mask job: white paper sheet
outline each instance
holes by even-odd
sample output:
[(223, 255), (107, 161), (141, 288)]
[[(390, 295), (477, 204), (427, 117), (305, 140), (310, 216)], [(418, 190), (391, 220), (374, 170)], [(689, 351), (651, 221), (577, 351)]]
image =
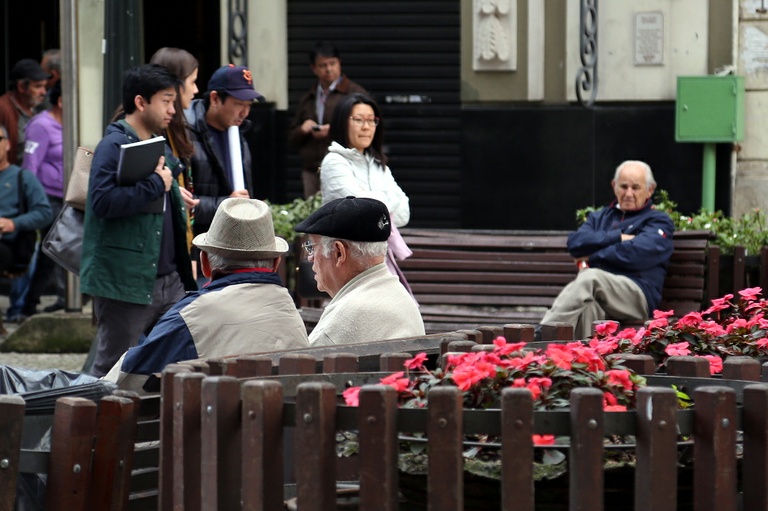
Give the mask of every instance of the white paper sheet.
[(243, 167), (240, 140), (239, 126), (232, 126), (227, 129), (229, 150), (232, 169), (232, 178), (233, 190), (245, 190)]

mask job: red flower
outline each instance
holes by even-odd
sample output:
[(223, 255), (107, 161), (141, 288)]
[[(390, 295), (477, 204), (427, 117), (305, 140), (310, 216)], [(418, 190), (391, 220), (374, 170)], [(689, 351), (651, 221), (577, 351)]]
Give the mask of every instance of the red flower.
[(406, 360), (404, 363), (405, 368), (413, 370), (419, 369), (424, 367), (424, 362), (426, 361), (427, 357), (426, 353), (421, 353), (417, 354), (414, 358)]
[(607, 372), (608, 380), (608, 384), (613, 385), (629, 390), (633, 389), (633, 384), (630, 378), (631, 375), (629, 371), (625, 370), (610, 370)]
[(350, 387), (343, 392), (343, 396), (345, 400), (345, 403), (349, 406), (359, 406), (359, 397), (360, 387)]
[(532, 437), (533, 443), (536, 445), (551, 445), (555, 444), (555, 439), (554, 435), (537, 435), (533, 434)]
[(559, 368), (568, 370), (571, 369), (571, 363), (573, 360), (573, 355), (568, 347), (555, 344), (547, 345), (546, 354), (553, 362)]

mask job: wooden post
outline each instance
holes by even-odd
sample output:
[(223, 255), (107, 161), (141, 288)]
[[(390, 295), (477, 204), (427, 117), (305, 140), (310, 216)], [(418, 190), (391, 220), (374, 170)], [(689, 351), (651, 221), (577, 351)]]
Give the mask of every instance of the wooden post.
[(736, 450), (736, 395), (733, 389), (726, 387), (714, 387), (708, 386), (697, 389), (694, 394), (695, 409), (694, 440), (694, 508), (698, 511), (736, 511), (737, 483)]
[(297, 389), (296, 406), (296, 422), (294, 459), (297, 487), (297, 507), (303, 511), (328, 511), (336, 508), (335, 422), (336, 389), (333, 384), (326, 382), (301, 383)]
[(260, 376), (270, 376), (272, 372), (273, 363), (271, 358), (263, 356), (243, 356), (238, 357), (237, 372), (236, 377), (239, 379)]
[(234, 378), (227, 376), (206, 377), (202, 384), (201, 415), (201, 435), (202, 439), (201, 460), (201, 485), (202, 491), (201, 510), (215, 510), (238, 509), (241, 501), (240, 491), (242, 483), (240, 395), (239, 382)]
[(262, 380), (245, 382), (242, 389), (242, 462), (243, 483), (242, 487), (243, 511), (282, 509), (283, 505), (283, 388), (278, 382)]
[(357, 355), (350, 353), (336, 353), (327, 355), (323, 359), (323, 373), (341, 373), (348, 372), (353, 373), (359, 371), (359, 364)]
[(729, 379), (753, 381), (760, 381), (761, 377), (761, 365), (759, 360), (746, 356), (734, 356), (726, 359), (723, 363), (723, 368), (722, 375), (724, 379)]
[(517, 342), (533, 342), (534, 339), (535, 325), (521, 324), (508, 324), (504, 326), (504, 336), (508, 342), (512, 343)]
[(677, 449), (676, 418), (677, 400), (675, 390), (668, 388), (656, 388), (646, 387), (639, 390), (637, 396), (637, 465), (635, 471), (634, 509), (652, 511), (675, 511), (677, 507)]
[(118, 511), (126, 510), (128, 505), (131, 473), (133, 461), (138, 412), (136, 404), (131, 398), (108, 396), (101, 399), (98, 406), (96, 440), (94, 449), (90, 496), (91, 500), (90, 509), (106, 509)]
[[(168, 481), (168, 487), (161, 485), (163, 502), (170, 502), (172, 510), (200, 511), (201, 465), (201, 451), (202, 447), (201, 430), (201, 403), (202, 383), (206, 376), (201, 373), (186, 372), (176, 374), (173, 379), (173, 391), (169, 398), (171, 414), (172, 440), (168, 450), (170, 454), (173, 468), (172, 479)], [(165, 496), (166, 491), (172, 492)], [(164, 406), (163, 413), (167, 413)]]
[(668, 376), (689, 377), (710, 377), (710, 364), (708, 360), (702, 357), (684, 356), (673, 356), (668, 358), (666, 362), (667, 372)]
[(429, 455), (428, 464), (428, 511), (460, 511), (464, 510), (462, 444), (463, 422), (461, 392), (455, 387), (433, 387), (428, 393), (429, 407), (429, 414), (427, 431)]
[(528, 389), (518, 388), (506, 388), (502, 392), (502, 511), (533, 511), (535, 506), (533, 472), (534, 453), (532, 440), (533, 426), (533, 407), (532, 394)]
[(2, 395), (0, 399), (0, 442), (0, 511), (11, 511), (15, 509), (15, 501), (17, 480), (19, 471), (20, 453), (25, 410), (25, 401), (18, 395)]
[(743, 468), (742, 472), (743, 504), (744, 511), (765, 511), (768, 507), (768, 384), (754, 384), (744, 388), (742, 421), (743, 433)]
[(379, 385), (362, 387), (359, 396), (359, 464), (361, 509), (377, 509), (383, 511), (395, 511), (399, 510), (398, 495), (398, 449), (399, 445), (397, 433), (397, 391), (391, 386)]
[(89, 507), (89, 485), (91, 472), (93, 440), (96, 432), (97, 405), (92, 401), (84, 398), (64, 397), (56, 401), (53, 426), (45, 503), (45, 510), (87, 511)]
[(158, 482), (158, 508), (162, 511), (174, 511), (172, 497), (174, 490), (174, 458), (173, 454), (174, 436), (173, 418), (174, 414), (174, 377), (178, 374), (191, 373), (192, 367), (186, 364), (172, 364), (165, 367), (161, 376), (160, 451)]
[(592, 388), (574, 388), (571, 393), (570, 401), (571, 409), (571, 441), (569, 467), (569, 511), (587, 511), (603, 509), (604, 493), (604, 474), (603, 470), (604, 456), (604, 435), (603, 394), (600, 390)]
[(404, 370), (404, 362), (409, 359), (413, 358), (411, 354), (407, 353), (385, 353), (380, 356), (379, 361), (379, 370), (383, 372), (396, 372)]

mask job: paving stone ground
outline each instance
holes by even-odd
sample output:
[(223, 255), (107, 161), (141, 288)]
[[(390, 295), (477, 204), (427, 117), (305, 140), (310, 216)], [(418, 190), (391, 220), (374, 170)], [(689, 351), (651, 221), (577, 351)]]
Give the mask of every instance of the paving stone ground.
[[(81, 371), (88, 353), (65, 353), (61, 354), (47, 353), (20, 353), (10, 352), (8, 353), (0, 352), (0, 364), (33, 369), (60, 369), (70, 371)], [(55, 302), (55, 296), (43, 296), (38, 310), (42, 310), (45, 307)], [(7, 296), (0, 295), (0, 312), (3, 318), (9, 302)], [(9, 333), (13, 332), (19, 326), (14, 323), (4, 322), (4, 326)], [(60, 311), (55, 314), (66, 314), (64, 311)], [(0, 345), (5, 338), (0, 337)]]

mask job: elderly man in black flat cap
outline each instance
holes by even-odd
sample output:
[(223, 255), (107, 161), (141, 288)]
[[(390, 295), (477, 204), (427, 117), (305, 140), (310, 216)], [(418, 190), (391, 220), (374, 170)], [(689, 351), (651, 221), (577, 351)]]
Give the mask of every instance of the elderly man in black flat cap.
[(294, 228), (297, 232), (310, 234), (310, 240), (303, 245), (312, 262), (318, 289), (327, 292), (332, 298), (309, 337), (312, 346), (346, 344), (417, 336), (425, 333), (422, 319), (415, 302), (396, 277), (390, 273), (385, 263), (388, 239), (391, 229), (389, 213), (385, 204), (377, 200), (368, 198), (347, 197), (328, 202)]

